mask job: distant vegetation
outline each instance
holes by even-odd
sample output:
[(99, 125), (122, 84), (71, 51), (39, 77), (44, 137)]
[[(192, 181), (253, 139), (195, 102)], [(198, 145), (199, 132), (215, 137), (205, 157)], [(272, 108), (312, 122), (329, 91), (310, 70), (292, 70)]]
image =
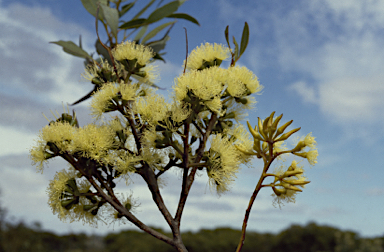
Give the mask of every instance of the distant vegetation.
[[(0, 235), (0, 252), (17, 252), (21, 251), (42, 252), (125, 252), (174, 252), (174, 248), (142, 232), (130, 230), (109, 234), (105, 236), (91, 236), (84, 234), (76, 234), (58, 235), (42, 230), (39, 224), (29, 225), (20, 222), (17, 224), (3, 223)], [(384, 252), (384, 236), (373, 239), (360, 238), (357, 233), (346, 231), (341, 231), (335, 228), (327, 226), (320, 226), (314, 223), (310, 223), (305, 226), (293, 225), (278, 234), (248, 232), (242, 252), (312, 252)], [(241, 232), (230, 228), (218, 228), (213, 230), (202, 229), (198, 232), (187, 232), (183, 234), (183, 240), (189, 252), (234, 252), (236, 248)], [(164, 232), (158, 229), (156, 231)]]
[[(81, 234), (73, 234), (59, 235), (43, 230), (39, 223), (28, 225), (21, 221), (11, 223), (7, 218), (7, 211), (2, 206), (0, 200), (0, 252), (126, 252), (174, 252), (174, 248), (159, 240), (141, 231), (128, 230), (101, 236)], [(242, 252), (368, 252), (384, 252), (384, 236), (372, 238), (361, 238), (357, 233), (350, 231), (342, 231), (334, 227), (317, 225), (316, 223), (309, 223), (305, 226), (293, 225), (277, 234), (266, 233), (248, 232)], [(186, 232), (182, 234), (183, 241), (189, 252), (234, 252), (242, 231), (229, 228), (218, 228), (213, 230), (203, 229), (197, 232)], [(160, 229), (155, 230), (170, 236), (172, 235)]]

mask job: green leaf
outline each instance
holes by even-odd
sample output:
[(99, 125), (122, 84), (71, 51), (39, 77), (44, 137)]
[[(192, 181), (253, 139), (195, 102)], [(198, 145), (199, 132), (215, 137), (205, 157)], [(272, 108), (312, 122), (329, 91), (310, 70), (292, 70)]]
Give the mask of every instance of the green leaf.
[(119, 10), (119, 17), (121, 17), (125, 14), (133, 7), (136, 2), (135, 0), (134, 2), (132, 2), (123, 6), (122, 7), (120, 12)]
[(148, 23), (152, 23), (157, 21), (174, 13), (179, 7), (179, 1), (173, 1), (157, 9), (150, 14), (147, 20)]
[(243, 54), (248, 44), (249, 40), (249, 27), (246, 21), (244, 27), (244, 29), (243, 30), (241, 42), (240, 49), (240, 53), (239, 57)]
[(239, 57), (239, 47), (237, 41), (236, 42), (234, 35), (233, 37), (233, 42), (235, 45), (235, 49), (234, 53), (235, 59), (234, 59), (236, 62)]
[(161, 56), (163, 55), (161, 55), (157, 53), (156, 53), (154, 57), (152, 58), (154, 59), (163, 61), (165, 64), (166, 62)]
[(166, 36), (161, 39), (162, 40), (153, 41), (147, 44), (147, 46), (150, 46), (152, 48), (154, 52), (158, 53), (165, 48), (166, 43), (170, 38), (167, 34)]
[(72, 55), (83, 58), (87, 58), (92, 59), (92, 58), (88, 53), (71, 41), (65, 41), (59, 40), (61, 41), (51, 42), (50, 43), (56, 44), (62, 47), (64, 52), (65, 52)]
[(170, 15), (169, 15), (166, 17), (173, 18), (184, 19), (196, 24), (200, 26), (199, 22), (196, 19), (189, 15), (184, 13), (175, 13)]
[[(102, 4), (107, 5), (108, 0), (81, 0), (82, 3), (85, 8), (89, 13), (95, 17), (96, 17), (96, 13), (98, 5), (98, 3)], [(101, 20), (105, 19), (104, 18), (100, 12), (99, 13), (98, 18)]]
[(109, 7), (109, 6), (102, 4), (100, 4), (100, 6), (102, 10), (106, 21), (108, 25), (111, 29), (112, 34), (115, 36), (117, 36), (117, 31), (119, 18), (119, 14), (117, 9)]
[(150, 2), (140, 11), (133, 17), (133, 19), (137, 19), (138, 18), (152, 5), (155, 1), (156, 0), (151, 0), (151, 2)]
[(229, 37), (229, 27), (228, 24), (225, 30), (225, 37), (229, 48), (230, 48)]
[(146, 24), (146, 19), (141, 18), (139, 19), (134, 19), (129, 21), (125, 23), (120, 26), (121, 29), (128, 29), (137, 28)]
[(96, 52), (100, 55), (102, 55), (105, 60), (106, 58), (108, 62), (111, 66), (112, 64), (112, 63), (108, 50), (107, 50), (103, 47), (98, 39), (97, 39), (95, 44)]
[(149, 25), (145, 25), (145, 27), (144, 25), (136, 35), (133, 40), (136, 41), (138, 41), (143, 37), (147, 30), (148, 26)]
[(179, 4), (180, 7), (182, 4), (185, 4), (183, 3), (187, 1), (185, 0), (178, 0)]
[(173, 22), (169, 22), (161, 25), (155, 28), (146, 35), (143, 39), (141, 43), (143, 44), (150, 39), (157, 35), (160, 31), (164, 29), (168, 26), (172, 25), (176, 22), (174, 20)]

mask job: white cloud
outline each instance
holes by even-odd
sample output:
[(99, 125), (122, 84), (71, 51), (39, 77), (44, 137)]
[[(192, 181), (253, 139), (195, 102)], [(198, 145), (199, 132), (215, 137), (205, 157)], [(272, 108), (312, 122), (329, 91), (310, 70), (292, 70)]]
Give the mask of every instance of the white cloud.
[[(0, 38), (1, 42), (0, 49), (1, 63), (0, 74), (3, 76), (1, 85), (4, 87), (3, 92), (14, 95), (33, 94), (36, 100), (40, 99), (45, 101), (52, 100), (58, 102), (71, 102), (78, 98), (80, 93), (85, 93), (87, 89), (83, 85), (78, 83), (80, 79), (80, 74), (83, 70), (82, 60), (68, 55), (62, 51), (61, 47), (53, 44), (49, 44), (50, 41), (67, 40), (77, 41), (80, 34), (86, 37), (90, 37), (89, 32), (75, 24), (65, 23), (58, 20), (51, 12), (48, 8), (34, 7), (29, 7), (16, 3), (9, 6), (10, 7), (0, 9)], [(87, 49), (90, 46), (85, 45)]]
[[(384, 75), (382, 74), (384, 63), (384, 50), (382, 46), (384, 39), (379, 28), (384, 24), (382, 15), (375, 15), (384, 7), (378, 1), (365, 3), (361, 7), (346, 1), (328, 1), (329, 6), (322, 0), (308, 5), (302, 4), (300, 11), (296, 10), (289, 10), (286, 16), (279, 17), (274, 14), (276, 40), (278, 49), (276, 53), (282, 69), (287, 72), (297, 72), (307, 77), (311, 81), (301, 80), (290, 85), (290, 89), (294, 90), (302, 97), (303, 101), (317, 104), (324, 115), (340, 126), (353, 137), (360, 136), (367, 137), (372, 139), (377, 136), (377, 129), (384, 127), (383, 117)], [(364, 132), (357, 132), (356, 128), (362, 124), (369, 124)]]
[(313, 86), (309, 86), (306, 82), (302, 81), (298, 81), (300, 82), (293, 83), (289, 88), (292, 90), (293, 90), (301, 96), (304, 102), (311, 103), (317, 103), (318, 101), (318, 100), (316, 96), (315, 90)]

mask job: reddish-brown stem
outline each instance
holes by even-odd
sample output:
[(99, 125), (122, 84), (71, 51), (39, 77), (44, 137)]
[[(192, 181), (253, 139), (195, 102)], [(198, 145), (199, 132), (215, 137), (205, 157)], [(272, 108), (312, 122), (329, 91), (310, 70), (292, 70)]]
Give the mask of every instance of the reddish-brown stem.
[[(180, 223), (181, 218), (184, 207), (191, 187), (193, 183), (195, 175), (197, 171), (197, 167), (193, 167), (190, 172), (188, 176), (186, 178), (186, 174), (183, 175), (183, 187), (181, 192), (178, 206), (177, 211), (175, 217), (175, 222)], [(200, 143), (194, 163), (198, 163), (200, 162), (204, 152), (205, 146), (205, 145), (212, 130), (216, 122), (217, 118), (217, 114), (214, 113), (211, 118), (205, 133), (203, 136), (203, 138)], [(186, 166), (184, 166), (184, 169), (186, 169)]]
[[(104, 199), (113, 207), (120, 213), (124, 216), (137, 227), (158, 239), (163, 241), (177, 248), (175, 242), (170, 238), (147, 226), (138, 219), (122, 205), (115, 201), (105, 193), (101, 187), (96, 183), (92, 176), (88, 175), (81, 166), (78, 161), (76, 161), (72, 155), (65, 153), (61, 155), (61, 156), (83, 175), (84, 175), (96, 190), (100, 196)], [(182, 249), (178, 251), (183, 251)]]
[(245, 215), (242, 228), (242, 232), (241, 236), (240, 241), (236, 250), (236, 252), (240, 252), (244, 243), (246, 232), (247, 223), (249, 218), (251, 209), (256, 198), (258, 193), (260, 190), (262, 186), (262, 183), (265, 177), (262, 175), (250, 199)]
[[(236, 250), (236, 252), (240, 252), (244, 244), (246, 232), (247, 225), (251, 210), (254, 202), (260, 190), (263, 186), (262, 184), (265, 178), (271, 175), (266, 173), (268, 170), (273, 161), (276, 157), (272, 155), (271, 154), (269, 159), (265, 154), (263, 154), (264, 166), (263, 172), (259, 180), (251, 197), (247, 208), (245, 214), (244, 220), (243, 221), (241, 237), (238, 246)], [(273, 144), (269, 146), (269, 152), (273, 154)]]

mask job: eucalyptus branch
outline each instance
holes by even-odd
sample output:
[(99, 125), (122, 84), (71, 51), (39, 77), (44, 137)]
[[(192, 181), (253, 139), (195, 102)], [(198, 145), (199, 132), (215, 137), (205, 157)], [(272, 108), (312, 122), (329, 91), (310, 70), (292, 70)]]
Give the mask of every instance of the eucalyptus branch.
[[(185, 187), (183, 183), (183, 189), (181, 193), (177, 210), (175, 217), (175, 222), (180, 223), (181, 218), (184, 207), (191, 187), (193, 183), (197, 169), (197, 167), (193, 167), (187, 177), (185, 185)], [(216, 113), (212, 113), (212, 115), (209, 124), (205, 133), (203, 136), (203, 138), (200, 142), (200, 144), (194, 163), (199, 163), (203, 155), (205, 147), (206, 142), (217, 120), (217, 115)], [(184, 184), (184, 179), (183, 182)]]
[(173, 246), (174, 246), (174, 242), (170, 238), (147, 226), (138, 219), (124, 207), (122, 206), (120, 202), (117, 202), (107, 195), (99, 185), (94, 181), (92, 177), (87, 174), (79, 163), (73, 157), (73, 156), (67, 153), (62, 153), (62, 157), (67, 161), (77, 170), (84, 176), (87, 177), (88, 180), (96, 190), (100, 196), (104, 199), (119, 212), (129, 220), (129, 221), (142, 230), (148, 233), (156, 238), (161, 240)]
[(118, 111), (128, 120), (130, 127), (131, 125), (131, 130), (135, 140), (137, 151), (138, 149), (138, 153), (142, 152), (141, 151), (141, 145), (139, 133), (137, 131), (135, 122), (132, 118), (130, 114), (124, 111), (124, 107), (118, 105)]
[(195, 121), (192, 122), (192, 123), (201, 134), (202, 136), (204, 133), (200, 127), (199, 127)]
[(146, 164), (144, 163), (142, 168), (139, 169), (138, 172), (143, 178), (145, 180), (152, 195), (152, 198), (168, 224), (173, 231), (174, 228), (174, 221), (165, 204), (161, 195), (158, 185), (157, 179), (155, 175), (153, 170)]
[[(174, 22), (166, 23), (146, 33), (148, 25), (168, 17), (183, 18), (198, 24), (193, 17), (183, 13), (175, 13), (180, 3), (173, 1), (154, 10), (147, 19), (139, 17), (157, 0), (151, 0), (131, 21), (115, 22), (137, 2), (128, 3), (120, 9), (121, 0), (98, 3), (97, 9), (89, 11), (96, 19), (97, 46), (101, 45), (105, 50), (97, 50), (101, 57), (100, 63), (82, 49), (81, 38), (78, 46), (72, 42), (61, 41), (53, 42), (63, 47), (64, 51), (86, 59), (87, 67), (84, 77), (92, 82), (95, 88), (74, 105), (92, 97), (91, 107), (92, 113), (99, 120), (105, 113), (116, 111), (123, 116), (101, 124), (95, 122), (80, 128), (74, 112), (70, 115), (69, 110), (43, 128), (36, 146), (31, 151), (31, 158), (41, 172), (46, 160), (60, 156), (75, 168), (57, 172), (48, 189), (50, 206), (62, 219), (79, 220), (92, 224), (104, 217), (108, 203), (115, 219), (125, 218), (140, 229), (169, 244), (180, 252), (188, 252), (181, 239), (180, 226), (184, 208), (198, 170), (206, 171), (211, 186), (220, 194), (228, 190), (242, 164), (249, 163), (251, 155), (263, 160), (264, 167), (245, 212), (240, 240), (236, 251), (240, 252), (244, 243), (247, 225), (252, 207), (261, 188), (270, 186), (276, 197), (274, 202), (293, 201), (295, 193), (300, 192), (309, 181), (303, 175), (303, 168), (295, 159), (290, 166), (277, 169), (273, 172), (269, 171), (271, 165), (278, 156), (291, 153), (298, 157), (306, 158), (311, 165), (317, 163), (316, 141), (310, 134), (300, 140), (292, 150), (284, 150), (283, 142), (300, 128), (283, 133), (293, 120), (278, 127), (282, 115), (275, 118), (273, 113), (264, 120), (258, 119), (258, 125), (253, 128), (248, 122), (249, 131), (253, 137), (253, 145), (241, 125), (233, 125), (233, 118), (241, 118), (243, 110), (253, 103), (249, 96), (262, 90), (257, 78), (248, 68), (235, 66), (248, 44), (249, 32), (248, 23), (245, 24), (240, 44), (233, 38), (233, 51), (229, 45), (228, 26), (225, 32), (228, 47), (220, 44), (205, 43), (188, 54), (188, 36), (185, 28), (186, 56), (182, 73), (175, 79), (174, 98), (169, 102), (162, 96), (148, 89), (158, 74), (151, 63), (155, 60), (163, 60), (160, 52), (165, 45)], [(115, 179), (121, 176), (127, 176), (132, 173), (139, 174), (147, 185), (153, 200), (173, 233), (171, 238), (147, 226), (134, 216), (131, 211), (137, 205), (131, 196), (118, 200)], [(177, 207), (174, 217), (169, 212), (159, 187), (159, 177), (174, 166), (182, 169), (182, 184)], [(99, 12), (100, 7), (108, 14), (104, 20), (100, 20), (106, 31), (108, 39), (104, 45), (98, 34)], [(141, 27), (136, 40), (118, 44), (118, 33), (124, 29), (124, 41), (128, 30), (135, 32)], [(143, 37), (149, 40), (169, 25), (164, 38), (143, 45), (138, 43)], [(125, 147), (132, 136), (135, 147), (133, 151)], [(231, 57), (231, 65), (227, 68), (220, 67), (221, 63)], [(263, 184), (266, 177), (274, 177), (274, 182)], [(93, 187), (91, 192), (88, 183), (83, 183), (82, 179), (88, 180)], [(191, 131), (191, 126), (197, 128), (194, 136)], [(116, 11), (110, 9), (113, 2)], [(130, 77), (138, 77), (137, 82)]]
[(253, 193), (250, 198), (248, 206), (246, 210), (244, 220), (243, 219), (242, 231), (240, 239), (236, 252), (240, 252), (244, 243), (246, 232), (247, 225), (251, 210), (255, 200), (261, 188), (264, 187), (262, 184), (265, 178), (269, 176), (276, 176), (273, 174), (268, 174), (266, 173), (271, 165), (275, 158), (273, 155), (273, 143), (269, 145), (269, 150), (270, 154), (269, 157), (270, 157), (268, 161), (267, 160), (266, 162), (267, 158), (265, 154), (263, 154), (264, 166), (263, 171), (255, 188)]
[(89, 181), (102, 197), (103, 198), (120, 213), (128, 219), (129, 221), (142, 230), (148, 233), (156, 238), (161, 240), (173, 246), (174, 246), (174, 244), (173, 240), (159, 232), (147, 226), (138, 219), (130, 212), (123, 206), (119, 204), (113, 200), (107, 195), (104, 192), (97, 184), (93, 179), (94, 178), (89, 178)]
[(105, 45), (100, 39), (98, 31), (98, 20), (99, 22), (98, 16), (100, 5), (100, 3), (99, 2), (97, 7), (96, 14), (96, 22), (95, 20), (96, 33), (98, 40), (103, 47), (107, 50), (112, 62), (115, 73), (117, 74), (117, 69), (115, 64), (114, 59), (111, 52), (110, 48)]

